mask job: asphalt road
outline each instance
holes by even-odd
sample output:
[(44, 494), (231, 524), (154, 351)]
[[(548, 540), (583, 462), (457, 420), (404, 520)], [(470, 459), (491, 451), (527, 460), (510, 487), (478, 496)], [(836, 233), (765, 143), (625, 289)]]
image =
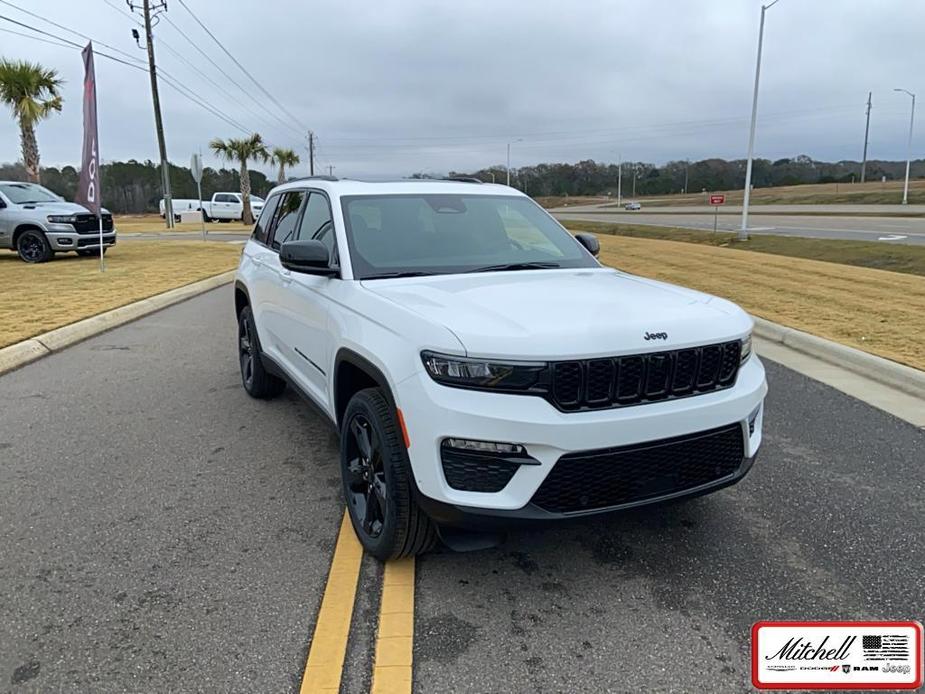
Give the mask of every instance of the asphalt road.
[[(239, 387), (229, 289), (223, 288), (137, 321), (0, 377), (0, 691), (292, 691), (298, 687), (342, 511), (334, 434), (314, 411), (290, 394), (272, 403), (250, 400)], [(922, 618), (925, 554), (925, 432), (770, 362), (765, 444), (753, 472), (736, 487), (690, 502), (538, 531), (513, 533), (500, 548), (475, 554), (433, 553), (417, 561), (414, 689), (418, 692), (746, 691), (749, 625), (761, 618)], [(342, 692), (365, 692), (369, 685), (381, 567), (367, 558), (362, 570)]]
[[(902, 244), (925, 245), (925, 218), (901, 217), (805, 216), (780, 214), (754, 214), (749, 217), (750, 233), (816, 238), (876, 241), (888, 244)], [(568, 211), (556, 210), (551, 212), (561, 221), (573, 220), (665, 226), (672, 226), (712, 231), (714, 226), (713, 211), (686, 211), (682, 208), (674, 208), (676, 212), (664, 213), (649, 211), (632, 212), (618, 211), (605, 211), (601, 208), (586, 207), (582, 211), (572, 210)], [(722, 214), (717, 216), (717, 229), (723, 231), (737, 231), (741, 224), (741, 217), (733, 214)]]

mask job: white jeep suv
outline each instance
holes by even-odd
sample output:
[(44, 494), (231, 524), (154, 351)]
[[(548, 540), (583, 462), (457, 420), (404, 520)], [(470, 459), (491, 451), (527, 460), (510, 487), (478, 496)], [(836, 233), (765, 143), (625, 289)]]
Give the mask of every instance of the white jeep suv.
[(597, 238), (587, 234), (571, 235), (531, 199), (506, 186), (454, 181), (361, 182), (318, 177), (290, 182), (273, 189), (243, 253), (234, 286), (241, 374), (246, 391), (257, 399), (277, 396), (288, 383), (316, 405), (340, 432), (340, 459), (345, 501), (356, 533), (366, 550), (380, 559), (423, 553), (440, 536), (452, 546), (471, 533), (524, 520), (562, 519), (706, 493), (737, 482), (748, 472), (761, 441), (762, 405), (767, 389), (764, 368), (751, 349), (752, 319), (732, 302), (599, 265)]

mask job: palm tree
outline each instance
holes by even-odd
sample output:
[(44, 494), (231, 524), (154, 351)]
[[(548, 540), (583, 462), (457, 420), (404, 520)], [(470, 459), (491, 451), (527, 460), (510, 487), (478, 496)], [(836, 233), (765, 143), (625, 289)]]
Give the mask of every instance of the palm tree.
[(61, 112), (62, 100), (59, 89), (63, 83), (55, 70), (24, 61), (12, 61), (0, 58), (0, 100), (11, 108), (13, 115), (19, 122), (23, 160), (29, 179), (37, 184), (40, 180), (40, 161), (35, 129), (35, 125), (41, 120), (46, 118), (54, 111)]
[(250, 202), (250, 183), (247, 162), (252, 159), (265, 162), (269, 159), (270, 155), (260, 135), (255, 133), (246, 138), (222, 140), (218, 138), (213, 139), (209, 145), (213, 152), (224, 160), (231, 161), (237, 161), (240, 165), (240, 191), (243, 203), (242, 221), (248, 225), (254, 223)]
[(291, 149), (277, 147), (272, 150), (271, 161), (279, 165), (279, 169), (277, 183), (282, 184), (286, 182), (285, 171), (285, 167), (294, 167), (300, 163), (300, 157)]

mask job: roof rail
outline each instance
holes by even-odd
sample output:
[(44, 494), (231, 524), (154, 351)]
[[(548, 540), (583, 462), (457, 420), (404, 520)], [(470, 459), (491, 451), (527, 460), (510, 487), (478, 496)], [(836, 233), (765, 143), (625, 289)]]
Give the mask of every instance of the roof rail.
[(314, 176), (299, 177), (286, 182), (309, 180), (336, 181), (341, 180), (335, 176), (323, 175), (312, 175)]
[(481, 184), (484, 182), (478, 178), (474, 177), (460, 176), (448, 176), (441, 179), (447, 181), (464, 182), (469, 183)]

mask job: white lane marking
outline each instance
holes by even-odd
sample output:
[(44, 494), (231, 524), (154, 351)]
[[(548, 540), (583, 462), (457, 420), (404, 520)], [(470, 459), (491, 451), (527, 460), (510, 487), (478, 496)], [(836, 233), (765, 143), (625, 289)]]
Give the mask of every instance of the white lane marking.
[(878, 241), (895, 241), (902, 240), (908, 238), (908, 236), (902, 235), (892, 235), (888, 236), (880, 237), (879, 236)]
[(247, 243), (247, 241), (245, 240), (233, 240), (229, 241), (226, 241), (226, 243), (234, 245), (243, 245)]

